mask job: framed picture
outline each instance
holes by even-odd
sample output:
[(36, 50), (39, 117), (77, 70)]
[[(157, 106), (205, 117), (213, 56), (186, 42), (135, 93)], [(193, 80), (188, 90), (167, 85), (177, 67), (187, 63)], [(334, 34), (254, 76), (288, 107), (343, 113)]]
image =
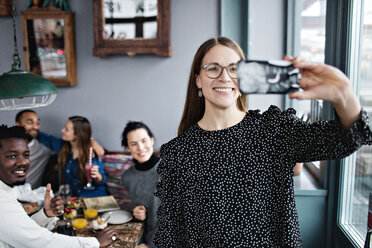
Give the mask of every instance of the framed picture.
[(172, 56), (172, 50), (170, 44), (170, 0), (94, 0), (94, 26), (95, 44), (93, 54), (100, 57), (112, 54), (127, 54), (131, 56), (138, 54), (154, 54), (158, 56)]
[(10, 0), (0, 0), (0, 16), (12, 16), (12, 1)]
[(74, 14), (70, 11), (63, 11), (57, 8), (52, 7), (44, 8), (39, 8), (35, 6), (22, 12), (22, 20), (24, 44), (25, 64), (26, 70), (36, 73), (48, 79), (57, 86), (63, 87), (76, 85), (76, 66), (74, 28)]

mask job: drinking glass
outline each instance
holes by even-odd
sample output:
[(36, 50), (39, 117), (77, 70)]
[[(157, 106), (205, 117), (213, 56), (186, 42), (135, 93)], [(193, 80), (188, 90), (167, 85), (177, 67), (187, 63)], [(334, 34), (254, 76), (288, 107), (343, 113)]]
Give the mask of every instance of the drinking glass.
[(85, 171), (87, 182), (86, 186), (84, 186), (84, 189), (89, 190), (93, 190), (96, 188), (92, 185), (91, 170), (93, 166), (92, 164), (88, 163), (86, 163), (85, 166)]
[(85, 218), (89, 219), (87, 220), (92, 220), (97, 217), (98, 213), (97, 209), (93, 208), (86, 208), (83, 210)]
[(70, 197), (71, 197), (71, 192), (70, 185), (66, 184), (62, 185), (60, 185), (59, 188), (57, 195), (61, 197), (63, 201), (65, 206), (66, 206), (68, 202)]
[(69, 226), (69, 221), (72, 217), (73, 213), (71, 213), (69, 206), (68, 208), (68, 203), (71, 197), (71, 192), (70, 185), (66, 184), (62, 185), (60, 185), (59, 188), (57, 195), (62, 197), (63, 202), (64, 206), (64, 210), (62, 215), (60, 217), (61, 221), (63, 218)]
[(65, 207), (65, 210), (63, 215), (67, 225), (70, 226), (72, 221), (77, 215), (77, 210), (72, 208), (69, 208)]
[(72, 226), (75, 230), (80, 229), (82, 229), (86, 227), (88, 223), (87, 219), (82, 215), (81, 214), (77, 214), (72, 220)]

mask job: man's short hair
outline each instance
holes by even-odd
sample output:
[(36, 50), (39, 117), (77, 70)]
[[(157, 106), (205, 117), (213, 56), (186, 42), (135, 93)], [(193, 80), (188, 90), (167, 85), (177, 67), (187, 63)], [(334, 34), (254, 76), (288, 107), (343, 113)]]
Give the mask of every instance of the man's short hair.
[(0, 148), (1, 146), (1, 140), (4, 139), (11, 138), (15, 138), (26, 139), (26, 132), (24, 127), (18, 126), (8, 127), (5, 125), (1, 125), (0, 128)]
[(25, 113), (29, 112), (37, 114), (36, 113), (34, 110), (28, 109), (24, 109), (26, 110), (21, 110), (23, 111), (18, 112), (15, 118), (15, 122), (21, 123), (20, 122), (22, 118), (22, 115)]

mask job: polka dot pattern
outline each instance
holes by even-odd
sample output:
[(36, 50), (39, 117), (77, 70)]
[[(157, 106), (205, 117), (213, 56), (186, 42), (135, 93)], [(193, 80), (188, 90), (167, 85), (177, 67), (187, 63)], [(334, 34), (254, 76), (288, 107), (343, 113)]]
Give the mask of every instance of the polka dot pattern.
[(282, 112), (279, 108), (272, 106), (262, 114), (257, 110), (248, 112), (241, 122), (227, 129), (212, 131), (204, 131), (196, 124), (176, 138), (161, 147), (161, 161), (157, 170), (161, 179), (157, 186), (157, 195), (162, 202), (158, 211), (159, 226), (155, 241), (158, 248), (181, 247), (302, 247), (297, 212), (295, 204), (293, 182), (293, 168), (296, 162), (301, 162), (345, 157), (353, 152), (366, 141), (370, 134), (367, 117), (364, 111), (361, 119), (349, 130), (344, 130), (337, 119), (333, 121), (325, 121), (309, 124), (300, 121), (295, 115), (295, 110), (291, 109)]

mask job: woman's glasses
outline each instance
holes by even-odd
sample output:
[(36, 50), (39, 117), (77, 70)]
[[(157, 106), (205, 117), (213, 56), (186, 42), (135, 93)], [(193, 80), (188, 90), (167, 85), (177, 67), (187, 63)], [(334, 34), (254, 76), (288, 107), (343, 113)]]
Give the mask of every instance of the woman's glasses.
[(212, 63), (211, 64), (207, 64), (202, 66), (202, 70), (203, 68), (206, 72), (207, 77), (212, 78), (210, 79), (215, 79), (221, 76), (222, 73), (225, 68), (226, 68), (228, 74), (231, 78), (236, 79), (238, 78), (238, 70), (237, 64), (232, 64), (228, 66), (222, 66), (218, 64)]

